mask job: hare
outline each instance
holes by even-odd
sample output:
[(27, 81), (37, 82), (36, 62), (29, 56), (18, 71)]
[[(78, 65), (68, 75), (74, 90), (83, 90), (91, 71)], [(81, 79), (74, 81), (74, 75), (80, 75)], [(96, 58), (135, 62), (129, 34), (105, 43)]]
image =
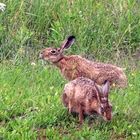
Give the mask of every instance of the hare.
[(89, 115), (91, 115), (96, 112), (97, 113), (101, 115), (105, 121), (108, 121), (112, 119), (112, 106), (108, 99), (109, 89), (109, 85), (110, 85), (109, 81), (105, 81), (105, 82), (102, 87), (98, 86), (93, 80), (83, 77), (79, 77), (65, 85), (64, 90), (62, 95), (62, 99), (64, 106), (68, 108), (69, 112), (69, 113), (74, 112), (78, 113), (79, 115), (79, 121), (82, 125), (83, 121), (83, 116), (84, 114)]
[(77, 55), (73, 55), (67, 56), (63, 55), (64, 50), (68, 48), (74, 43), (75, 39), (75, 37), (73, 36), (69, 36), (64, 42), (61, 46), (60, 48), (47, 48), (42, 50), (39, 55), (41, 59), (46, 60), (51, 62), (55, 65), (60, 69), (62, 74), (66, 79), (71, 81), (72, 80), (76, 79), (78, 77), (86, 77), (93, 80), (97, 83), (97, 84), (102, 85), (106, 79), (107, 80), (109, 81), (111, 85), (116, 85), (117, 87), (124, 88), (127, 86), (127, 79), (125, 74), (121, 68), (111, 64), (107, 64), (98, 62), (93, 62), (81, 57), (82, 56)]

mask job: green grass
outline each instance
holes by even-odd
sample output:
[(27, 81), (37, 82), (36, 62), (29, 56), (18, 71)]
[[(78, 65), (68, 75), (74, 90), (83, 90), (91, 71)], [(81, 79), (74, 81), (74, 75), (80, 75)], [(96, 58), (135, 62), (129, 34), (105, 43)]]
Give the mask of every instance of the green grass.
[(140, 139), (140, 113), (139, 109), (140, 103), (140, 96), (139, 87), (140, 83), (139, 76), (140, 78), (140, 73), (138, 69), (131, 70), (127, 70), (127, 75), (129, 80), (128, 88), (124, 90), (112, 90), (110, 95), (110, 99), (113, 105), (113, 111), (114, 115), (111, 122), (107, 122), (103, 121), (101, 117), (95, 117), (90, 125), (88, 123), (90, 119), (86, 118), (83, 126), (79, 126), (77, 117), (74, 117), (68, 114), (67, 110), (63, 106), (61, 100), (61, 96), (63, 89), (64, 85), (67, 81), (63, 79), (57, 69), (49, 65), (45, 67), (38, 62), (34, 67), (30, 63), (26, 63), (21, 65), (13, 65), (12, 62), (6, 62), (0, 65), (1, 69), (0, 70), (0, 138), (5, 140), (36, 139), (40, 136), (49, 139), (65, 139), (63, 140), (72, 139), (84, 139), (95, 140), (93, 139), (106, 140), (110, 139), (112, 140), (125, 139), (136, 140)]
[(37, 51), (44, 47), (49, 46), (53, 44), (56, 48), (59, 46), (61, 41), (67, 36), (73, 34), (75, 35), (77, 40), (75, 45), (72, 47), (71, 51), (75, 53), (88, 54), (96, 54), (96, 58), (102, 59), (109, 56), (110, 58), (116, 54), (118, 54), (114, 57), (120, 58), (120, 53), (123, 54), (129, 55), (133, 52), (139, 47), (140, 33), (140, 5), (139, 1), (133, 0), (107, 0), (103, 1), (99, 0), (98, 1), (94, 0), (69, 0), (71, 1), (63, 0), (56, 0), (52, 2), (52, 0), (44, 1), (46, 0), (2, 0), (6, 5), (6, 9), (4, 12), (0, 12), (0, 45), (1, 43), (0, 52), (0, 59), (13, 58), (16, 60), (20, 57), (31, 57), (31, 59), (36, 59), (36, 55)]

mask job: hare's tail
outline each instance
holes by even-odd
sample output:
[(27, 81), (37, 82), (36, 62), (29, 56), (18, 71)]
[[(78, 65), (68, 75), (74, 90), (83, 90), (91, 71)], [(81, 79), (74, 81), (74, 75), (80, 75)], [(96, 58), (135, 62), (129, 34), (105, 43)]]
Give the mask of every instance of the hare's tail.
[(117, 83), (118, 87), (122, 88), (126, 88), (127, 86), (127, 78), (125, 74), (123, 72), (121, 76), (120, 74), (119, 80), (118, 78)]

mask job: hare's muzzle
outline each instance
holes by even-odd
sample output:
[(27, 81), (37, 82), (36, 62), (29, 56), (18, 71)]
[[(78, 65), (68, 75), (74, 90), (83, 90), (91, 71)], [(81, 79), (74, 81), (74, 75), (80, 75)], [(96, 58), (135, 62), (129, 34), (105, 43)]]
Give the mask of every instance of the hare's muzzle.
[(39, 55), (39, 59), (43, 59), (43, 52), (40, 52)]

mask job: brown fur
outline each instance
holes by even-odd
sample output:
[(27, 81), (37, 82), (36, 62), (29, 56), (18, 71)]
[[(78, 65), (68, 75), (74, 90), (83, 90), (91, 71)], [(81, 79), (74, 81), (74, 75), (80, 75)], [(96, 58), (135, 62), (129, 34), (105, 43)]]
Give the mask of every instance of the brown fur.
[[(62, 74), (64, 75), (66, 79), (71, 80), (73, 80), (78, 77), (85, 77), (89, 78), (93, 80), (100, 85), (102, 85), (106, 79), (107, 80), (110, 82), (110, 83), (122, 88), (126, 87), (127, 85), (127, 79), (125, 74), (121, 68), (111, 64), (107, 64), (98, 62), (93, 62), (81, 57), (81, 56), (76, 55), (64, 56), (63, 54), (63, 50), (66, 48), (70, 47), (74, 41), (71, 36), (63, 43), (63, 44), (60, 48), (56, 49), (52, 48), (47, 48), (41, 51), (40, 56), (42, 59), (50, 61), (60, 69)], [(55, 50), (55, 53), (51, 53), (53, 49), (54, 52)]]
[[(106, 120), (111, 120), (112, 116), (112, 107), (109, 102), (108, 99), (108, 94), (109, 90), (110, 89), (106, 88), (104, 93), (102, 90), (103, 88), (98, 89), (98, 87), (95, 83), (95, 82), (87, 78), (81, 77), (78, 78), (72, 81), (65, 85), (64, 91), (62, 97), (63, 104), (68, 108), (69, 112), (69, 113), (74, 112), (78, 113), (79, 115), (79, 120), (81, 124), (83, 121), (83, 114), (91, 115), (95, 112), (102, 115), (105, 121)], [(106, 87), (106, 84), (105, 85)]]

